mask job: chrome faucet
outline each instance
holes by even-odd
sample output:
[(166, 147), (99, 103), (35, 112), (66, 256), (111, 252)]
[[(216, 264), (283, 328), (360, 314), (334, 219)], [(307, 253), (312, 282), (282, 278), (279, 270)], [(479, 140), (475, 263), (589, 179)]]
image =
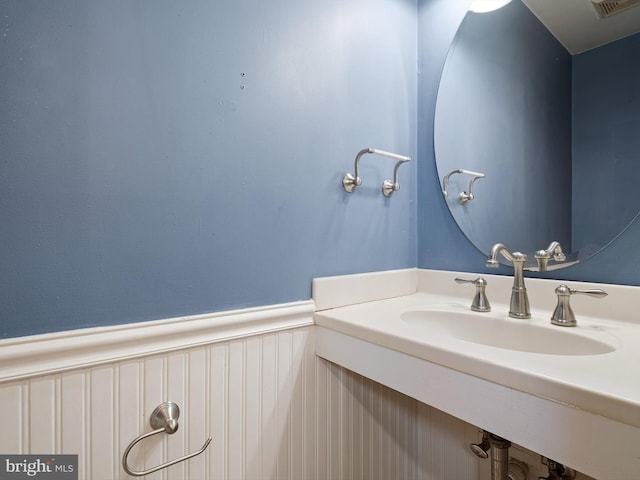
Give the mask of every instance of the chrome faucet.
[(527, 259), (527, 255), (520, 252), (515, 252), (511, 253), (503, 244), (497, 243), (492, 248), (491, 253), (486, 262), (487, 267), (495, 268), (499, 267), (498, 256), (501, 253), (508, 260), (512, 262), (514, 270), (514, 281), (511, 294), (509, 317), (525, 319), (531, 318), (528, 296), (524, 282), (524, 265)]

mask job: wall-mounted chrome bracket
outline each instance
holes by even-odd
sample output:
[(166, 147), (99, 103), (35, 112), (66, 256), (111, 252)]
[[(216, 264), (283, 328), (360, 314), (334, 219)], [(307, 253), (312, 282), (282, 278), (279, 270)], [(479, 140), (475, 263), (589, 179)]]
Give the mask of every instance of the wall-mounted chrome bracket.
[(344, 177), (342, 182), (344, 190), (349, 193), (352, 193), (356, 187), (361, 185), (362, 180), (359, 176), (359, 162), (362, 156), (366, 154), (376, 154), (398, 160), (394, 168), (394, 179), (392, 183), (389, 179), (384, 181), (382, 187), (382, 194), (387, 197), (391, 196), (393, 192), (399, 190), (398, 177), (398, 170), (400, 165), (411, 160), (411, 158), (409, 157), (373, 148), (365, 148), (356, 155), (355, 160), (354, 173), (347, 173)]
[(448, 198), (447, 186), (449, 182), (450, 177), (455, 174), (467, 174), (472, 176), (472, 178), (469, 185), (468, 192), (463, 191), (459, 195), (460, 203), (463, 204), (467, 203), (469, 201), (474, 199), (473, 188), (474, 184), (477, 179), (486, 177), (484, 173), (476, 172), (464, 169), (456, 169), (447, 174), (443, 179), (442, 192), (445, 198)]
[(389, 180), (384, 180), (382, 187), (382, 192), (385, 197), (390, 197), (394, 191), (398, 191), (400, 187), (398, 181), (398, 172), (399, 168), (403, 163), (407, 162), (411, 159), (407, 157), (405, 159), (401, 159), (395, 164), (394, 171), (394, 176), (393, 183)]

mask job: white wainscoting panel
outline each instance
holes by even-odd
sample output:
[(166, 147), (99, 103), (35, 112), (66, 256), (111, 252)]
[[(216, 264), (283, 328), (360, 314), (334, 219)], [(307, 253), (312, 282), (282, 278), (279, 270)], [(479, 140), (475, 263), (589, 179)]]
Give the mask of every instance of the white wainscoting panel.
[(327, 419), (327, 431), (318, 437), (318, 442), (324, 445), (325, 453), (319, 456), (327, 458), (319, 463), (316, 479), (364, 480), (412, 479), (431, 480), (477, 480), (488, 477), (485, 469), (467, 447), (470, 442), (480, 440), (478, 429), (444, 413), (350, 371), (322, 359), (317, 358), (317, 368), (318, 416)]
[(147, 439), (133, 449), (129, 459), (130, 465), (137, 470), (147, 469), (200, 448), (209, 434), (214, 439), (205, 454), (145, 477), (149, 479), (281, 479), (314, 478), (317, 460), (315, 435), (318, 427), (326, 423), (316, 418), (315, 403), (316, 359), (313, 350), (313, 327), (305, 327), (119, 362), (6, 383), (0, 386), (0, 401), (6, 418), (0, 441), (0, 453), (79, 454), (79, 478), (105, 480), (128, 478), (121, 467), (121, 455), (128, 444), (140, 434), (149, 431), (148, 418), (151, 411), (164, 400), (175, 401), (181, 408), (180, 427), (174, 435), (157, 435)]
[(307, 326), (198, 346), (38, 376), (26, 374), (25, 378), (0, 384), (0, 402), (4, 414), (0, 453), (79, 454), (79, 479), (96, 480), (128, 479), (121, 466), (122, 452), (135, 437), (150, 430), (147, 417), (161, 401), (172, 400), (181, 407), (180, 427), (174, 435), (160, 434), (147, 439), (133, 449), (128, 462), (137, 470), (147, 469), (200, 448), (209, 434), (214, 439), (206, 452), (200, 456), (145, 477), (149, 479), (176, 480), (252, 479), (259, 480), (378, 480), (401, 479), (432, 480), (479, 480), (487, 469), (469, 452), (468, 443), (480, 439), (476, 428), (363, 377), (314, 356), (314, 326)]

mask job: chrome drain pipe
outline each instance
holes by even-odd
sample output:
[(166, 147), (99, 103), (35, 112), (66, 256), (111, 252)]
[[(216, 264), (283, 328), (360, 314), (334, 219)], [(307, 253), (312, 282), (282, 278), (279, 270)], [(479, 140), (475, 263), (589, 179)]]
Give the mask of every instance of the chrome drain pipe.
[(509, 449), (511, 445), (511, 442), (493, 434), (489, 434), (491, 469), (491, 480), (509, 480)]
[(469, 445), (474, 454), (481, 458), (485, 459), (490, 457), (491, 465), (491, 480), (510, 480), (509, 467), (509, 449), (512, 443), (505, 439), (491, 433), (483, 430), (483, 435), (481, 443), (476, 443)]

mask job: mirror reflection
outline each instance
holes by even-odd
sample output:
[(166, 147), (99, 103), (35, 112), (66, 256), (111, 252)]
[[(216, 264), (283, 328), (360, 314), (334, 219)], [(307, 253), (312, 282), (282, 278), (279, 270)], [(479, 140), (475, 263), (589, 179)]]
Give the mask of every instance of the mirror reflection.
[(639, 215), (640, 201), (635, 193), (640, 171), (640, 61), (640, 34), (634, 34), (573, 56), (521, 0), (513, 0), (501, 9), (486, 13), (469, 12), (462, 23), (450, 49), (443, 72), (437, 101), (435, 121), (435, 149), (438, 172), (447, 204), (457, 224), (474, 245), (487, 255), (496, 242), (528, 255), (527, 269), (537, 269), (533, 252), (548, 248), (553, 241), (561, 242), (566, 260), (550, 260), (547, 269), (552, 270), (582, 261), (600, 250), (618, 235)]

